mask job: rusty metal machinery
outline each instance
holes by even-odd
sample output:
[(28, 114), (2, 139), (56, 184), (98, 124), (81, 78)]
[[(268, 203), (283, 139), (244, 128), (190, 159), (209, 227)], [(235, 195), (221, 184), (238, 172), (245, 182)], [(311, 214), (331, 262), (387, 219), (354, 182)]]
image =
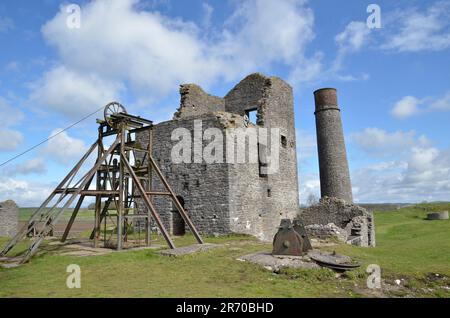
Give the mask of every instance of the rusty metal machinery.
[(310, 241), (307, 235), (307, 233), (303, 223), (298, 219), (294, 219), (293, 222), (293, 227), (296, 232), (300, 235), (303, 240), (303, 250), (306, 251), (312, 250), (312, 246)]
[[(162, 173), (152, 155), (152, 121), (128, 114), (123, 106), (115, 101), (107, 105), (104, 109), (105, 120), (99, 120), (98, 139), (81, 159), (44, 202), (33, 214), (29, 220), (10, 242), (0, 252), (0, 259), (4, 258), (18, 243), (24, 241), (29, 233), (35, 233), (32, 239), (24, 242), (30, 244), (18, 260), (19, 264), (26, 262), (36, 253), (39, 246), (52, 231), (55, 225), (68, 208), (75, 204), (72, 215), (63, 234), (61, 242), (66, 240), (85, 198), (90, 197), (95, 197), (95, 224), (91, 236), (95, 247), (99, 246), (103, 238), (103, 247), (111, 247), (121, 250), (128, 239), (130, 224), (138, 228), (144, 228), (146, 245), (150, 245), (151, 224), (155, 224), (170, 248), (175, 248), (175, 244), (169, 235), (153, 202), (153, 196), (165, 196), (171, 199), (174, 205), (198, 242), (202, 244), (202, 239), (176, 195)], [(136, 133), (148, 130), (149, 142), (145, 149), (136, 142)], [(152, 178), (164, 185), (164, 191), (154, 191)], [(96, 157), (94, 165), (86, 168), (84, 164), (91, 161), (87, 160), (91, 155)], [(110, 220), (114, 227), (108, 231), (106, 219)], [(137, 197), (143, 206), (139, 209)], [(105, 227), (102, 232), (102, 221)], [(114, 140), (107, 140), (110, 136)], [(109, 206), (113, 208), (111, 213)]]
[(279, 229), (274, 238), (273, 243), (273, 248), (272, 255), (279, 255), (302, 256), (312, 248), (303, 226), (299, 223), (294, 223), (302, 234), (298, 233), (295, 228), (290, 219), (282, 219)]
[(360, 267), (362, 263), (355, 262), (349, 257), (344, 255), (338, 254), (335, 251), (331, 252), (322, 252), (317, 250), (307, 254), (308, 256), (320, 266), (329, 268), (339, 272), (343, 272), (355, 269)]

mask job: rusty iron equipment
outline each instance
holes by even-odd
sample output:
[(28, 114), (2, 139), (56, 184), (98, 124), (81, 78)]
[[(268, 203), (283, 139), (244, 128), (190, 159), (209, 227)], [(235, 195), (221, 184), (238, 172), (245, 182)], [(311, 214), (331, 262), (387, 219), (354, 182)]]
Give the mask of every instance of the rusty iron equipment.
[(305, 230), (303, 236), (296, 231), (293, 224), (290, 219), (282, 219), (280, 224), (279, 229), (274, 238), (273, 243), (273, 249), (272, 254), (275, 255), (302, 256), (311, 249), (311, 246), (308, 239)]
[(331, 252), (327, 252), (313, 251), (307, 255), (320, 266), (329, 268), (334, 270), (338, 272), (343, 272), (353, 270), (359, 268), (361, 265), (361, 263), (355, 262), (349, 257), (345, 255), (337, 254), (335, 251)]
[[(151, 233), (156, 229), (164, 238), (170, 248), (176, 248), (152, 201), (155, 196), (169, 197), (198, 242), (203, 245), (203, 240), (174, 192), (162, 173), (152, 155), (153, 121), (128, 114), (124, 106), (116, 102), (112, 102), (104, 107), (104, 120), (98, 120), (98, 138), (75, 166), (18, 232), (0, 253), (2, 260), (20, 242), (24, 241), (30, 245), (17, 259), (19, 264), (27, 262), (37, 251), (39, 246), (52, 231), (64, 212), (75, 204), (72, 214), (61, 240), (66, 241), (79, 211), (86, 197), (95, 197), (95, 222), (91, 237), (96, 248), (103, 242), (103, 247), (111, 247), (121, 251), (134, 229), (143, 230), (147, 247), (151, 245)], [(148, 131), (148, 147), (143, 148), (136, 140), (137, 132)], [(152, 186), (155, 183), (162, 184), (163, 190), (154, 190)], [(30, 233), (34, 233), (32, 240), (25, 240)], [(86, 166), (88, 162), (96, 162), (91, 166)], [(107, 220), (111, 228), (107, 228)], [(96, 160), (90, 161), (91, 157)]]
[(293, 222), (293, 227), (296, 232), (302, 237), (304, 246), (303, 248), (305, 252), (306, 251), (312, 250), (312, 246), (310, 241), (307, 235), (306, 229), (303, 223), (298, 219), (294, 219)]

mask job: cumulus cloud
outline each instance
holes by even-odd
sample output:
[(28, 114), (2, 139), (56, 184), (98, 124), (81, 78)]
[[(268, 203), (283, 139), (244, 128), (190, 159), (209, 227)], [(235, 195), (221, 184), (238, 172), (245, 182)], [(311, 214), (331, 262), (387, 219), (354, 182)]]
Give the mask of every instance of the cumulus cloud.
[(84, 153), (87, 149), (83, 141), (69, 136), (67, 132), (60, 133), (62, 129), (55, 129), (49, 136), (54, 136), (58, 134), (57, 136), (49, 140), (47, 145), (44, 151), (48, 156), (57, 162), (66, 165), (71, 161), (76, 159), (80, 159)]
[(363, 131), (351, 135), (351, 140), (368, 155), (368, 159), (377, 159), (384, 156), (383, 161), (369, 164), (352, 171), (352, 184), (357, 191), (354, 197), (360, 202), (419, 202), (425, 200), (431, 201), (442, 200), (448, 200), (450, 185), (450, 149), (444, 150), (437, 149), (425, 135), (418, 135), (413, 131), (404, 132), (402, 131), (390, 132), (377, 128), (368, 128)]
[(58, 111), (69, 116), (73, 116), (81, 114), (85, 114), (110, 102), (116, 100), (120, 85), (112, 82), (103, 80), (94, 74), (78, 73), (63, 66), (59, 66), (46, 73), (43, 78), (33, 84), (33, 92), (31, 96), (31, 101), (37, 101), (45, 105), (51, 110)]
[(21, 175), (38, 174), (42, 174), (46, 172), (47, 172), (46, 163), (45, 159), (41, 157), (37, 157), (20, 164), (18, 164), (9, 168), (10, 167), (5, 167), (4, 172), (5, 170), (5, 175), (10, 176)]
[(412, 147), (404, 161), (383, 162), (367, 166), (352, 172), (353, 183), (359, 190), (356, 196), (359, 202), (412, 202), (448, 200), (448, 196), (450, 192), (450, 149), (442, 151), (432, 147)]
[(382, 129), (374, 127), (369, 127), (360, 132), (352, 133), (350, 136), (350, 140), (356, 143), (361, 149), (370, 154), (379, 156), (394, 155), (400, 155), (403, 151), (408, 150), (412, 147), (418, 145), (423, 146), (427, 146), (431, 144), (431, 141), (424, 135), (417, 136), (416, 132), (412, 130), (406, 132), (402, 131), (388, 132)]
[(429, 6), (423, 13), (416, 8), (399, 13), (393, 14), (390, 18), (391, 29), (389, 38), (381, 47), (384, 49), (400, 52), (440, 51), (450, 47), (450, 3), (447, 1), (439, 1)]
[(395, 117), (402, 119), (412, 116), (419, 113), (420, 111), (419, 106), (423, 102), (417, 98), (413, 96), (405, 96), (395, 104), (391, 112), (391, 114)]
[(210, 27), (212, 22), (212, 18), (214, 10), (213, 6), (206, 2), (203, 2), (202, 5), (203, 15), (202, 26), (206, 29)]
[(439, 98), (426, 98), (420, 99), (416, 97), (412, 96), (406, 96), (401, 99), (397, 102), (395, 104), (390, 113), (395, 117), (401, 119), (405, 119), (417, 115), (429, 112), (440, 111), (450, 111), (450, 92), (447, 92), (445, 95)]
[[(242, 1), (230, 18), (226, 21), (222, 39), (214, 49), (223, 60), (232, 62), (231, 66), (244, 68), (247, 72), (266, 65), (267, 62), (282, 62), (293, 66), (303, 54), (306, 47), (315, 36), (313, 31), (314, 17), (312, 10), (305, 6), (305, 1), (288, 0), (275, 2), (268, 0)], [(240, 76), (243, 74), (237, 74), (233, 76)]]
[(302, 204), (306, 204), (307, 202), (308, 197), (311, 195), (315, 196), (316, 198), (320, 198), (320, 182), (319, 175), (315, 173), (303, 173), (305, 174), (300, 174), (299, 178), (300, 190), (299, 188), (300, 194), (300, 201)]
[[(207, 37), (201, 27), (191, 22), (165, 16), (157, 12), (141, 10), (138, 0), (91, 1), (82, 8), (83, 18), (80, 30), (66, 28), (67, 13), (63, 10), (43, 26), (42, 31), (47, 43), (56, 48), (60, 59), (60, 66), (48, 71), (34, 87), (32, 96), (43, 105), (68, 114), (105, 104), (113, 96), (117, 96), (123, 88), (129, 89), (140, 103), (162, 99), (175, 90), (178, 84), (185, 82), (195, 82), (207, 87), (220, 80), (233, 81), (255, 70), (269, 70), (272, 65), (280, 63), (292, 66), (303, 60), (314, 59), (305, 55), (305, 47), (314, 37), (313, 27), (314, 15), (303, 0), (270, 1), (266, 0), (250, 0), (234, 3), (235, 8), (233, 13), (213, 37)], [(316, 66), (307, 70), (307, 77), (321, 68)], [(81, 107), (73, 108), (73, 97)], [(213, 12), (210, 5), (205, 12)], [(297, 74), (295, 78), (302, 78), (301, 74)]]
[(19, 206), (24, 207), (33, 207), (38, 206), (42, 203), (43, 199), (49, 195), (53, 189), (52, 185), (41, 183), (31, 182), (20, 180), (14, 178), (8, 177), (0, 177), (0, 201), (3, 201), (11, 199), (15, 201)]

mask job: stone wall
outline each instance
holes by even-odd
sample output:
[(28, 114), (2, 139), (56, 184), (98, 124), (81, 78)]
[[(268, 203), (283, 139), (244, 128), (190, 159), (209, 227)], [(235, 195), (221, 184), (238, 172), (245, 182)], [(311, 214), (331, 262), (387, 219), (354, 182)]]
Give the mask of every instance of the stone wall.
[(13, 237), (17, 233), (18, 229), (18, 218), (19, 210), (17, 206), (14, 201), (8, 200), (0, 203), (0, 237)]
[(248, 76), (239, 83), (224, 97), (225, 103), (225, 111), (237, 114), (244, 116), (248, 110), (253, 110), (258, 109), (258, 117), (261, 116), (260, 111), (261, 102), (264, 96), (266, 85), (270, 80), (270, 79), (258, 73), (256, 73)]
[[(181, 104), (173, 120), (154, 125), (153, 131), (153, 155), (175, 192), (184, 199), (186, 209), (201, 234), (219, 234), (240, 233), (253, 235), (265, 241), (271, 241), (278, 228), (281, 218), (293, 218), (299, 209), (294, 110), (292, 88), (279, 78), (264, 76), (260, 74), (252, 74), (244, 79), (222, 99), (207, 94), (196, 85), (183, 85), (181, 89)], [(279, 128), (285, 142), (280, 148), (279, 169), (275, 174), (260, 175), (260, 163), (227, 163), (226, 156), (227, 149), (225, 143), (227, 130), (234, 128), (245, 128), (244, 116), (248, 110), (256, 109), (258, 114), (257, 126), (250, 124), (250, 128)], [(222, 154), (223, 162), (210, 164), (192, 157), (193, 163), (176, 164), (171, 161), (172, 147), (180, 141), (171, 141), (171, 135), (175, 128), (185, 128), (194, 139), (194, 127), (200, 120), (202, 125), (202, 136), (209, 127), (222, 131), (224, 145)], [(155, 198), (155, 204), (161, 214), (164, 224), (173, 232), (173, 207), (167, 198)], [(138, 142), (146, 147), (148, 140), (148, 132), (143, 132), (138, 135)], [(161, 185), (154, 181), (154, 190), (162, 190)], [(201, 143), (204, 149), (212, 141), (206, 140)], [(235, 156), (238, 149), (235, 145)], [(270, 141), (267, 148), (270, 149)]]
[(338, 240), (343, 242), (347, 242), (348, 238), (348, 233), (344, 230), (340, 228), (333, 223), (330, 223), (325, 225), (321, 224), (314, 224), (306, 226), (305, 228), (309, 236), (312, 237), (325, 240), (327, 239), (334, 238)]
[[(226, 163), (219, 163), (207, 164), (203, 162), (199, 163), (173, 163), (171, 159), (171, 152), (173, 147), (179, 141), (171, 141), (172, 130), (179, 128), (184, 128), (191, 132), (193, 141), (194, 120), (201, 120), (203, 133), (208, 128), (224, 129), (215, 114), (206, 114), (194, 118), (173, 120), (155, 125), (153, 129), (153, 156), (157, 162), (162, 172), (177, 195), (183, 198), (185, 208), (197, 229), (200, 233), (212, 235), (213, 234), (230, 233), (229, 225), (228, 188), (228, 168)], [(173, 234), (174, 222), (177, 218), (176, 211), (172, 204), (172, 200), (166, 197), (155, 197), (154, 202), (166, 228)], [(146, 148), (148, 142), (148, 132), (143, 132), (137, 135), (138, 142)], [(153, 191), (163, 191), (164, 187), (154, 173), (153, 178)], [(210, 142), (204, 141), (202, 146), (206, 146)], [(140, 202), (139, 207), (144, 209), (144, 205)]]
[(188, 117), (197, 116), (218, 111), (225, 111), (225, 103), (223, 99), (215, 96), (210, 95), (204, 92), (202, 88), (197, 85), (193, 84), (186, 84), (180, 86), (180, 107), (174, 115), (174, 119), (186, 118)]
[(341, 199), (325, 197), (321, 199), (319, 203), (308, 208), (302, 211), (300, 215), (301, 220), (309, 232), (308, 234), (313, 236), (317, 233), (315, 224), (323, 226), (333, 224), (346, 233), (346, 241), (348, 243), (360, 246), (375, 246), (375, 226), (373, 214), (365, 209), (356, 205), (348, 203)]
[[(276, 173), (260, 176), (258, 164), (235, 165), (230, 173), (231, 185), (230, 195), (233, 199), (232, 220), (246, 220), (239, 223), (239, 231), (246, 233), (252, 233), (264, 241), (271, 241), (278, 229), (281, 219), (286, 218), (293, 218), (297, 213), (299, 206), (296, 141), (294, 108), (292, 88), (285, 82), (275, 77), (266, 77), (260, 74), (252, 74), (240, 82), (225, 98), (225, 110), (244, 115), (246, 110), (256, 107), (257, 111), (257, 127), (268, 128), (278, 128), (285, 141), (283, 146), (280, 139), (279, 160), (279, 169)], [(269, 152), (271, 142), (270, 138), (265, 151)]]

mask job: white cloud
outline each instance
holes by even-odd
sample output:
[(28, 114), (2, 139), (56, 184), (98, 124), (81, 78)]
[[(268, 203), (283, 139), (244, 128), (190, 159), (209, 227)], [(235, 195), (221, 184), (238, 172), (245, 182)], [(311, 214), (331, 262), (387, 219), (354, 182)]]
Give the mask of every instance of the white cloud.
[(375, 165), (370, 165), (352, 172), (353, 184), (359, 190), (355, 198), (360, 202), (409, 202), (434, 201), (447, 200), (450, 192), (450, 149), (442, 151), (432, 147), (412, 147), (408, 155), (405, 160), (392, 162), (382, 162)]
[(300, 193), (300, 201), (302, 204), (306, 204), (307, 200), (310, 195), (314, 195), (315, 197), (320, 198), (320, 181), (319, 176), (318, 174), (308, 173), (303, 173), (305, 174), (300, 174), (299, 178), (300, 184), (299, 195)]
[[(335, 36), (335, 41), (338, 47), (337, 55), (335, 60), (333, 64), (332, 70), (335, 72), (339, 71), (342, 68), (344, 60), (349, 54), (357, 52), (361, 50), (368, 42), (370, 33), (370, 29), (367, 27), (366, 23), (357, 21), (351, 21), (346, 27), (343, 32), (340, 33)], [(345, 78), (348, 80), (348, 76), (346, 76)]]
[(360, 132), (350, 134), (350, 139), (356, 143), (359, 147), (370, 154), (374, 154), (380, 157), (388, 155), (401, 155), (402, 152), (409, 149), (414, 146), (427, 146), (431, 144), (430, 140), (424, 135), (417, 136), (415, 131), (402, 132), (404, 131), (389, 132), (375, 127), (367, 128)]
[[(305, 6), (305, 1), (299, 0), (272, 1), (268, 0), (251, 0), (241, 2), (233, 14), (226, 22), (226, 26), (222, 33), (223, 37), (214, 49), (216, 54), (227, 63), (231, 62), (231, 66), (244, 68), (247, 72), (253, 70), (257, 67), (263, 67), (268, 63), (279, 61), (293, 66), (303, 54), (307, 44), (314, 39), (313, 25), (314, 17), (312, 10)], [(235, 74), (234, 76), (240, 76), (243, 74)]]
[(53, 189), (50, 185), (32, 182), (23, 181), (8, 177), (6, 178), (0, 178), (0, 201), (10, 200), (14, 200), (19, 206), (24, 207), (34, 207), (39, 206), (46, 197), (50, 194)]
[(434, 101), (430, 106), (430, 110), (442, 110), (446, 111), (450, 110), (450, 93), (449, 91), (446, 95), (441, 98)]
[(80, 159), (84, 153), (87, 149), (83, 141), (69, 136), (66, 131), (59, 134), (62, 129), (55, 129), (49, 136), (54, 136), (58, 134), (57, 136), (49, 140), (44, 152), (51, 158), (56, 161), (64, 165), (75, 159)]
[(202, 26), (206, 29), (210, 27), (211, 26), (213, 11), (214, 13), (214, 8), (209, 3), (205, 2), (203, 2), (202, 5), (203, 15)]
[(399, 100), (394, 106), (391, 111), (392, 115), (400, 119), (404, 119), (412, 116), (429, 112), (440, 111), (450, 111), (450, 92), (446, 92), (448, 93), (440, 98), (428, 98), (420, 99), (416, 97), (412, 96), (406, 96)]
[[(336, 57), (332, 62), (330, 68), (324, 72), (322, 72), (322, 67), (321, 63), (317, 64), (320, 68), (316, 67), (316, 73), (321, 75), (322, 79), (326, 78), (334, 80), (346, 82), (353, 81), (363, 81), (368, 80), (370, 76), (366, 72), (359, 75), (344, 74), (340, 74), (344, 66), (345, 59), (350, 55), (358, 52), (364, 48), (369, 42), (370, 29), (367, 26), (365, 22), (353, 21), (348, 23), (343, 31), (337, 34), (334, 39), (337, 46)], [(319, 63), (321, 59), (316, 58)]]
[(46, 73), (42, 79), (37, 82), (33, 83), (33, 92), (31, 96), (31, 101), (37, 101), (52, 110), (58, 111), (69, 116), (73, 116), (88, 113), (116, 99), (119, 85), (105, 81), (94, 74), (81, 74), (68, 69), (63, 66), (59, 66)]
[(392, 115), (398, 118), (403, 119), (411, 116), (416, 114), (420, 112), (419, 106), (422, 102), (422, 101), (413, 96), (405, 96), (395, 104), (391, 112)]
[(341, 50), (344, 50), (350, 52), (355, 52), (360, 50), (368, 41), (368, 37), (370, 33), (370, 29), (367, 27), (366, 23), (357, 21), (351, 21), (346, 27), (344, 31), (335, 36), (335, 40)]
[(10, 176), (18, 175), (41, 174), (47, 172), (46, 163), (45, 159), (41, 157), (37, 157), (20, 164), (10, 167), (4, 167), (5, 175)]
[[(61, 66), (49, 71), (34, 88), (32, 96), (43, 105), (69, 114), (86, 109), (90, 103), (101, 106), (107, 97), (119, 95), (121, 89), (128, 88), (141, 104), (159, 100), (174, 92), (179, 83), (194, 82), (206, 87), (220, 80), (233, 81), (256, 70), (268, 71), (272, 65), (281, 63), (291, 66), (297, 65), (298, 61), (315, 59), (305, 57), (305, 47), (314, 37), (313, 27), (314, 19), (312, 11), (303, 0), (272, 1), (268, 0), (250, 0), (237, 3), (233, 13), (212, 37), (207, 37), (201, 27), (178, 18), (170, 18), (159, 13), (141, 10), (137, 0), (92, 1), (82, 7), (83, 20), (80, 29), (68, 29), (65, 24), (66, 14), (64, 9), (42, 27), (42, 31), (46, 41), (57, 49)], [(320, 68), (316, 66), (307, 70), (306, 78)], [(74, 109), (74, 98), (83, 106)], [(304, 78), (300, 73), (295, 78)]]
[(450, 47), (450, 3), (447, 1), (438, 1), (427, 8), (426, 12), (421, 12), (415, 8), (399, 13), (392, 15), (391, 20), (393, 30), (388, 38), (386, 43), (382, 45), (383, 49), (393, 50), (399, 52), (441, 51)]
[(357, 134), (352, 134), (351, 139), (368, 154), (367, 160), (382, 157), (395, 158), (389, 161), (383, 161), (372, 163), (351, 172), (353, 186), (356, 190), (355, 199), (359, 202), (413, 202), (447, 200), (450, 192), (450, 149), (440, 150), (432, 146), (432, 142), (424, 135), (417, 136), (414, 131), (405, 132), (401, 131), (390, 132), (377, 128), (369, 128)]

